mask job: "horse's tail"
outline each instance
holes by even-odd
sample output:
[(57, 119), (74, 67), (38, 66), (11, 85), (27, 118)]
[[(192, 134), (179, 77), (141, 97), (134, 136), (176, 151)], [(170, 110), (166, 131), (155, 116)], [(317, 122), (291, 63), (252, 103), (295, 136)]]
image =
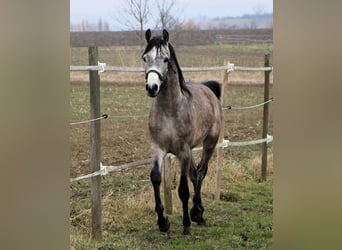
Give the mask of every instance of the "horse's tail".
[(208, 81), (201, 83), (207, 87), (215, 94), (218, 99), (220, 99), (221, 93), (221, 87), (220, 83), (216, 82), (218, 81), (214, 81), (210, 80), (212, 81)]

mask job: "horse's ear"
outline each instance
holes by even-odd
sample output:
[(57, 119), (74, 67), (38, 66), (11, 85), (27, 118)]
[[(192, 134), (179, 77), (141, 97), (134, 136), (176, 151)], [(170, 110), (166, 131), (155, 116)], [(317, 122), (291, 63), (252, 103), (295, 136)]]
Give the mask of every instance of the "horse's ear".
[(147, 30), (146, 30), (145, 34), (145, 38), (147, 42), (148, 43), (149, 43), (151, 36), (151, 30), (149, 29)]
[(167, 30), (165, 29), (163, 29), (163, 39), (165, 44), (168, 42), (169, 38), (169, 34)]

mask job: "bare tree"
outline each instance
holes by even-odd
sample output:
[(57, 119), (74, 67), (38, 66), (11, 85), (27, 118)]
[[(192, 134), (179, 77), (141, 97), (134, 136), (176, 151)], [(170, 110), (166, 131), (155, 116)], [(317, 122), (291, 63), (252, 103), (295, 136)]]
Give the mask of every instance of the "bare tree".
[(87, 31), (91, 28), (90, 27), (88, 20), (82, 20), (81, 25), (81, 31)]
[(250, 25), (250, 29), (257, 29), (258, 27), (259, 20), (262, 14), (263, 15), (265, 11), (265, 6), (263, 4), (259, 4), (254, 7), (253, 6), (254, 15), (253, 20), (252, 20)]
[(103, 31), (103, 26), (104, 28), (103, 21), (102, 19), (101, 19), (98, 20), (97, 29), (99, 31)]
[(258, 16), (262, 15), (263, 13), (264, 15), (265, 10), (265, 6), (262, 4), (257, 4), (257, 5), (253, 7), (254, 14)]
[(198, 24), (191, 20), (187, 21), (182, 24), (182, 29), (185, 30), (199, 30), (200, 28), (200, 26)]
[(180, 12), (176, 7), (176, 0), (156, 0), (157, 10), (157, 23), (156, 27), (160, 29), (176, 29), (180, 28), (182, 23), (178, 17), (174, 13), (178, 11), (178, 13)]
[(104, 29), (105, 31), (109, 31), (110, 30), (109, 25), (110, 24), (106, 21), (104, 24)]
[(144, 29), (145, 25), (148, 21), (150, 15), (150, 11), (149, 0), (124, 0), (123, 3), (123, 8), (117, 12), (116, 20), (124, 26), (129, 30), (132, 30), (137, 31), (136, 33), (139, 38), (141, 46), (143, 46), (144, 42)]

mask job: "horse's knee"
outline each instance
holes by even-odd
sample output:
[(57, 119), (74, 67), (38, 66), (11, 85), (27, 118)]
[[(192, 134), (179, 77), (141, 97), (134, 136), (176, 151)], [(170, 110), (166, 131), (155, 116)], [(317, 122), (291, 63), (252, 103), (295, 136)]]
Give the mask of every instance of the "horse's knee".
[(152, 183), (153, 184), (160, 185), (161, 181), (161, 177), (160, 173), (156, 172), (158, 171), (153, 171), (152, 169), (150, 176), (150, 179)]
[(153, 184), (160, 185), (161, 181), (161, 174), (159, 170), (159, 168), (156, 164), (158, 163), (154, 162), (153, 164), (154, 166), (151, 171), (150, 175), (150, 179), (152, 183)]
[(197, 179), (197, 171), (195, 167), (193, 166), (191, 166), (190, 169), (190, 178), (193, 183), (196, 183)]
[(185, 176), (181, 176), (179, 188), (178, 187), (178, 192), (179, 196), (182, 201), (187, 201), (189, 199), (190, 195), (190, 193), (187, 181), (187, 177)]
[(204, 163), (203, 165), (199, 165), (197, 168), (197, 180), (201, 182), (202, 182), (205, 177), (207, 173), (208, 167), (208, 162)]

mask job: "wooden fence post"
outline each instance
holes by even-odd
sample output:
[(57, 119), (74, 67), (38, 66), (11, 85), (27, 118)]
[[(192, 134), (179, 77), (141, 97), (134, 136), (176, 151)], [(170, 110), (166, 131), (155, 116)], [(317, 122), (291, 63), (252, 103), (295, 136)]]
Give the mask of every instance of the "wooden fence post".
[[(218, 201), (220, 200), (220, 189), (221, 175), (221, 171), (223, 164), (223, 147), (219, 147), (218, 149), (217, 147), (217, 161), (215, 173), (215, 184), (216, 184), (215, 188), (215, 192), (214, 199)], [(225, 103), (225, 88), (228, 82), (228, 66), (224, 71), (224, 75), (223, 82), (221, 86), (221, 96), (220, 100), (221, 104), (221, 107), (224, 107)], [(218, 143), (223, 143), (224, 135), (224, 123), (225, 125), (224, 118), (224, 111), (222, 111), (222, 123), (220, 135), (218, 141)], [(229, 63), (225, 65), (227, 65), (230, 63), (228, 62)]]
[[(262, 143), (262, 156), (261, 175), (261, 179), (262, 181), (266, 181), (267, 173), (267, 142), (263, 142), (265, 143)], [(269, 110), (269, 103), (264, 104), (263, 113), (263, 127), (262, 138), (266, 138), (268, 133)], [(269, 96), (270, 72), (269, 70), (265, 71), (264, 72), (264, 78), (265, 76), (264, 83), (264, 102), (268, 101), (269, 100)], [(269, 56), (269, 54), (266, 54), (264, 60), (264, 66), (266, 67), (270, 67)]]
[(171, 155), (169, 154), (167, 154), (164, 159), (164, 181), (163, 179), (164, 187), (164, 197), (165, 213), (168, 214), (172, 214), (173, 205), (172, 202), (172, 186), (171, 173), (172, 171), (171, 166), (172, 168), (171, 161)]
[[(102, 241), (102, 215), (101, 192), (101, 176), (96, 176), (91, 178), (91, 195), (92, 207), (91, 211), (92, 219), (92, 238), (95, 240)], [(90, 160), (90, 171), (93, 172), (100, 170), (100, 159), (101, 155), (100, 138), (100, 119), (91, 123), (90, 128), (91, 145)], [(100, 117), (100, 78), (97, 71), (89, 71), (90, 91), (90, 113), (91, 119)], [(98, 65), (98, 51), (97, 47), (88, 47), (89, 65)]]

